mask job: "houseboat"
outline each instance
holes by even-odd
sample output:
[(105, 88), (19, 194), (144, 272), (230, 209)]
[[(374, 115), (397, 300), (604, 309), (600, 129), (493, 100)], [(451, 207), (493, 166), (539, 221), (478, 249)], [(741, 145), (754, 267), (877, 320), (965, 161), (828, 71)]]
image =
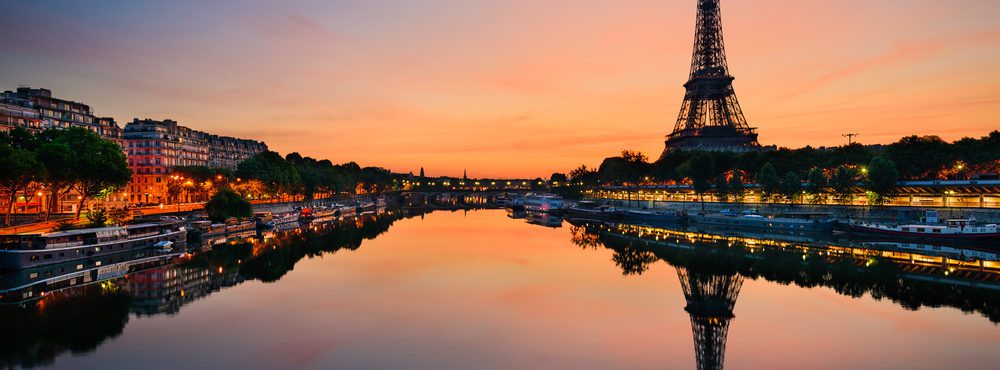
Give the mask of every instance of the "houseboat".
[(362, 213), (368, 211), (375, 210), (376, 206), (374, 202), (366, 201), (363, 202), (358, 202), (356, 206), (356, 213)]
[(264, 211), (265, 212), (255, 212), (253, 215), (253, 219), (255, 220), (257, 228), (262, 229), (272, 227), (274, 226), (270, 224), (274, 217), (272, 213)]
[(684, 211), (662, 210), (629, 210), (624, 212), (624, 222), (632, 224), (647, 224), (651, 225), (668, 224), (685, 224), (688, 220), (688, 216)]
[(314, 208), (306, 207), (300, 210), (298, 217), (299, 221), (307, 223), (319, 218), (335, 216), (340, 209), (335, 207), (318, 207)]
[(592, 201), (581, 201), (576, 204), (568, 208), (566, 212), (568, 217), (582, 219), (601, 221), (621, 221), (624, 217), (626, 213), (612, 206), (605, 205)]
[(746, 211), (741, 214), (728, 210), (715, 214), (697, 214), (689, 216), (689, 222), (695, 225), (763, 229), (774, 232), (832, 232), (837, 221), (829, 218), (800, 218), (765, 216), (759, 214), (755, 211)]
[(892, 225), (863, 222), (850, 222), (850, 229), (852, 233), (863, 234), (868, 234), (923, 239), (968, 240), (991, 242), (1000, 242), (1000, 228), (997, 224), (979, 225), (972, 219), (949, 219), (944, 225), (928, 224), (918, 224)]
[(110, 254), (149, 249), (162, 249), (165, 244), (177, 249), (187, 244), (187, 231), (181, 222), (162, 221), (118, 227), (94, 228), (36, 234), (0, 235), (0, 269), (21, 269), (79, 260), (92, 260)]
[(551, 194), (543, 194), (529, 193), (522, 198), (524, 203), (524, 208), (528, 211), (548, 213), (556, 213), (556, 214), (564, 212), (564, 205), (563, 198), (557, 195)]
[(518, 197), (514, 197), (504, 201), (504, 207), (512, 211), (517, 212), (522, 212), (526, 210), (525, 201), (524, 197)]
[(357, 206), (351, 206), (336, 204), (332, 206), (335, 210), (334, 215), (340, 217), (347, 217), (355, 215), (357, 212)]
[(299, 219), (299, 213), (293, 212), (270, 217), (267, 221), (257, 220), (257, 225), (258, 229), (272, 229), (282, 225), (292, 224), (297, 222)]

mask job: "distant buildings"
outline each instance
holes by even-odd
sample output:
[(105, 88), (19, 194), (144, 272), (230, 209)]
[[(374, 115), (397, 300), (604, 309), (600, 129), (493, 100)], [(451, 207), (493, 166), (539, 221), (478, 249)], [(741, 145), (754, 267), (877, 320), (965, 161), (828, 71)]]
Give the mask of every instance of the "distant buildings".
[(36, 89), (28, 87), (19, 87), (14, 91), (4, 91), (0, 97), (0, 131), (6, 131), (18, 127), (22, 127), (32, 131), (37, 131), (50, 128), (61, 128), (80, 127), (88, 129), (110, 140), (117, 142), (124, 147), (121, 128), (113, 118), (95, 116), (90, 106), (85, 104), (53, 97), (51, 91), (47, 89)]
[[(0, 132), (20, 127), (35, 132), (52, 128), (61, 129), (73, 127), (85, 128), (121, 145), (128, 158), (128, 164), (133, 173), (133, 181), (124, 192), (110, 194), (105, 201), (117, 206), (125, 205), (129, 202), (152, 203), (164, 203), (169, 201), (167, 194), (167, 179), (174, 168), (181, 166), (203, 166), (215, 168), (236, 169), (239, 163), (255, 154), (268, 150), (264, 142), (216, 135), (185, 127), (172, 120), (135, 119), (123, 129), (113, 118), (97, 116), (89, 105), (69, 100), (54, 97), (49, 89), (22, 87), (0, 93)], [(29, 212), (40, 207), (41, 197), (29, 200), (20, 200), (14, 208), (21, 212)], [(71, 212), (76, 203), (77, 194), (66, 194), (60, 202), (59, 211)]]
[(144, 203), (162, 203), (170, 201), (168, 194), (168, 183), (169, 175), (174, 168), (184, 166), (203, 166), (215, 168), (236, 169), (239, 163), (256, 154), (267, 150), (266, 144), (261, 142), (214, 135), (179, 125), (176, 121), (168, 120), (135, 119), (125, 127), (124, 138), (127, 143), (128, 164), (133, 173), (133, 182), (129, 187), (129, 201)]

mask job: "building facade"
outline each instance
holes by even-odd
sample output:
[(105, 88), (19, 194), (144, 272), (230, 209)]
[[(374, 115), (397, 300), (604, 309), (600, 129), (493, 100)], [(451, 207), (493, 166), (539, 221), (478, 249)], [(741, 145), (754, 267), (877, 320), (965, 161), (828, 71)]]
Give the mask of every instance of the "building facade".
[[(53, 97), (52, 92), (47, 89), (22, 86), (13, 91), (7, 90), (0, 94), (0, 131), (7, 131), (17, 128), (23, 128), (35, 133), (48, 129), (64, 129), (74, 127), (84, 128), (94, 132), (104, 138), (117, 143), (125, 150), (125, 142), (122, 135), (123, 130), (112, 117), (97, 117), (89, 105), (65, 99)], [(17, 197), (13, 208), (15, 213), (36, 213), (41, 211), (42, 205), (46, 203), (50, 193), (40, 191)], [(62, 195), (55, 207), (56, 212), (75, 212), (79, 196), (74, 190)], [(113, 206), (125, 204), (125, 194), (114, 193), (109, 195), (103, 200)]]
[(133, 175), (133, 181), (128, 190), (130, 202), (160, 204), (174, 201), (169, 194), (169, 180), (174, 168), (185, 166), (202, 166), (214, 168), (236, 169), (239, 163), (256, 154), (267, 150), (267, 146), (262, 142), (213, 135), (183, 126), (172, 120), (135, 119), (125, 127), (123, 136), (126, 142), (128, 163)]
[[(127, 156), (128, 164), (133, 173), (133, 181), (125, 190), (110, 194), (103, 200), (106, 207), (119, 207), (141, 203), (167, 203), (167, 179), (174, 168), (181, 166), (204, 166), (216, 168), (236, 169), (239, 163), (255, 154), (268, 150), (263, 142), (209, 134), (180, 125), (176, 121), (166, 120), (135, 119), (123, 129), (113, 118), (97, 116), (89, 105), (65, 99), (53, 97), (52, 90), (22, 86), (13, 91), (9, 90), (0, 93), (0, 132), (21, 128), (34, 132), (50, 129), (63, 129), (73, 127), (85, 128), (119, 144)], [(14, 206), (15, 213), (38, 213), (46, 200), (47, 192), (39, 191), (36, 195), (19, 197)], [(62, 196), (56, 207), (58, 212), (75, 212), (79, 195), (73, 191)]]
[(0, 94), (0, 130), (5, 131), (18, 127), (22, 127), (32, 131), (38, 131), (51, 128), (63, 128), (78, 127), (85, 128), (119, 144), (124, 148), (124, 141), (122, 137), (122, 130), (112, 117), (96, 117), (89, 105), (69, 100), (53, 97), (50, 90), (42, 88), (19, 87), (14, 91), (6, 91)]

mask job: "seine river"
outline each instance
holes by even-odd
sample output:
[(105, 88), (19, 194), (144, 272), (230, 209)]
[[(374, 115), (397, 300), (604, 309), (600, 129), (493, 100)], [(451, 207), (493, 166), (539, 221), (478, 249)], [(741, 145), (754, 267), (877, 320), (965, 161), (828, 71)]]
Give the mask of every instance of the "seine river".
[(4, 307), (0, 366), (69, 369), (611, 369), (683, 369), (710, 368), (751, 369), (995, 369), (1000, 360), (1000, 281), (994, 273), (916, 266), (911, 258), (858, 257), (851, 247), (816, 248), (817, 243), (758, 236), (707, 235), (660, 228), (575, 223), (547, 217), (514, 218), (503, 210), (419, 212), (397, 211), (265, 235), (266, 239), (219, 244), (212, 252), (198, 253), (110, 280), (50, 293), (41, 300)]

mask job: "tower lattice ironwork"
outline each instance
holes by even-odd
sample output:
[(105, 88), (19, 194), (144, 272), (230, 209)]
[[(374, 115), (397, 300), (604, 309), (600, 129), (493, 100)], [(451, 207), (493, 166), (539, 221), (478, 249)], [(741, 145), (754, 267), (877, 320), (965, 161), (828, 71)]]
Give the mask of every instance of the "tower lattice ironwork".
[(699, 370), (719, 370), (723, 368), (726, 343), (730, 321), (734, 318), (733, 309), (744, 280), (743, 276), (737, 273), (725, 274), (694, 272), (684, 267), (677, 267), (678, 274), (687, 303), (685, 309), (690, 315), (694, 340), (697, 366)]
[(721, 23), (720, 0), (699, 0), (695, 41), (689, 81), (685, 84), (686, 94), (673, 132), (667, 136), (665, 153), (673, 150), (744, 151), (755, 150), (760, 147), (755, 129), (749, 126), (737, 100), (732, 84), (734, 78), (729, 74), (724, 45)]

